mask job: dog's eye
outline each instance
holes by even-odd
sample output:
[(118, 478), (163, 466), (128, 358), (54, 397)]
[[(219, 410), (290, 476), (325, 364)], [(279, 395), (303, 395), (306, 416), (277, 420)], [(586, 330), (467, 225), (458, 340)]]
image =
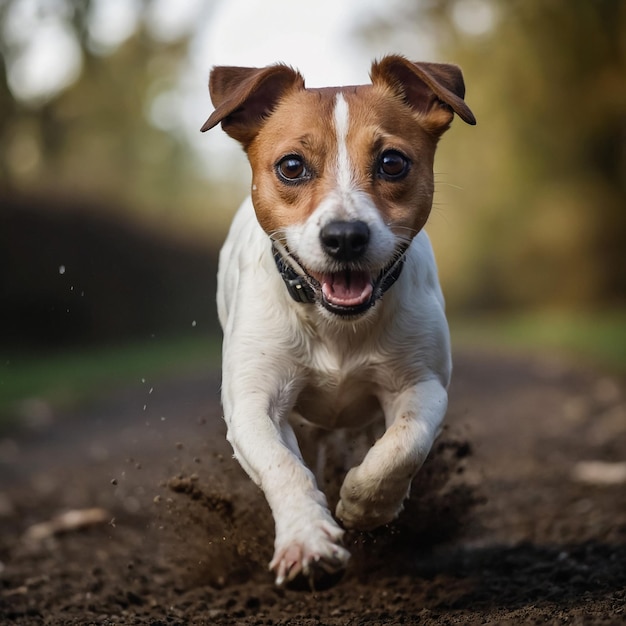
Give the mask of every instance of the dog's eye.
[(280, 178), (288, 182), (294, 182), (299, 181), (308, 177), (308, 171), (302, 158), (296, 155), (289, 155), (282, 158), (276, 165), (276, 170)]
[(410, 162), (407, 157), (395, 150), (389, 150), (382, 153), (380, 157), (378, 171), (380, 176), (388, 180), (398, 180), (404, 178), (408, 173), (410, 165)]

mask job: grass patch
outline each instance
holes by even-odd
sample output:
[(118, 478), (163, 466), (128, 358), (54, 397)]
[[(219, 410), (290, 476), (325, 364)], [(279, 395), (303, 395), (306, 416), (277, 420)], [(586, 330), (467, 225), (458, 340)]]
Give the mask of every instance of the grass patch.
[(205, 335), (162, 339), (111, 347), (104, 347), (41, 355), (18, 355), (3, 359), (0, 363), (0, 427), (19, 420), (22, 402), (31, 399), (42, 401), (54, 409), (66, 409), (104, 394), (117, 387), (144, 379), (152, 383), (160, 378), (219, 367), (220, 357), (220, 338)]
[[(80, 350), (56, 354), (3, 356), (0, 362), (0, 430), (6, 430), (20, 419), (24, 401), (35, 399), (43, 402), (54, 410), (67, 409), (104, 395), (117, 387), (145, 380), (151, 384), (163, 378), (199, 371), (209, 371), (220, 367), (220, 337), (204, 335), (153, 340), (121, 346)], [(611, 313), (577, 314), (537, 313), (503, 317), (453, 318), (450, 322), (454, 346), (469, 349), (480, 347), (531, 352), (545, 351), (559, 352), (621, 375), (626, 374), (626, 311), (616, 311)]]
[(506, 317), (485, 317), (465, 319), (453, 319), (450, 323), (453, 341), (456, 345), (471, 348), (479, 345), (491, 348), (497, 347), (528, 351), (548, 350), (583, 360), (593, 365), (621, 374), (626, 374), (626, 311), (611, 311), (599, 313), (559, 313), (555, 312), (543, 313), (538, 312)]

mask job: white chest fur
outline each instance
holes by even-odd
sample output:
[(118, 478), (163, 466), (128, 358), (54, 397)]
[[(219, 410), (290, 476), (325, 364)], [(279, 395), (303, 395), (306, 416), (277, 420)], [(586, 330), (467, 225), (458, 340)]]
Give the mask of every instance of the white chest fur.
[(307, 368), (305, 385), (297, 397), (295, 410), (308, 421), (326, 429), (364, 427), (376, 420), (382, 420), (383, 414), (380, 398), (382, 389), (388, 385), (380, 376), (381, 369), (374, 363), (369, 363), (362, 359), (332, 359), (327, 353), (324, 357), (323, 368)]

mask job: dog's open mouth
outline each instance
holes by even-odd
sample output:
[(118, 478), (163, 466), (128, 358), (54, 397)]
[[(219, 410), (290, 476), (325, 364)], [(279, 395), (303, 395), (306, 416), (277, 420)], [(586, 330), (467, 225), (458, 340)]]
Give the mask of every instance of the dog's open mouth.
[(318, 272), (305, 268), (301, 262), (280, 243), (272, 241), (272, 251), (276, 265), (291, 296), (297, 303), (318, 303), (334, 314), (348, 318), (358, 316), (370, 309), (397, 280), (402, 270), (408, 245), (401, 247), (391, 262), (374, 277), (371, 272), (361, 269), (347, 267), (337, 272)]
[(346, 269), (339, 272), (322, 274), (314, 272), (309, 273), (320, 285), (324, 303), (338, 309), (350, 310), (359, 309), (365, 305), (369, 306), (371, 301), (374, 289), (372, 277), (368, 272), (350, 269)]

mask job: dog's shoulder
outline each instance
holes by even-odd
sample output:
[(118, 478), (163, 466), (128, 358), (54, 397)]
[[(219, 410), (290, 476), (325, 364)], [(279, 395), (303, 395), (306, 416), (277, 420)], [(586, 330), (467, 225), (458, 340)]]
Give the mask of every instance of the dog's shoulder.
[(260, 252), (267, 239), (256, 218), (251, 198), (247, 197), (240, 206), (235, 214), (220, 254), (220, 266), (229, 266), (234, 260), (238, 264), (245, 263), (247, 258), (252, 258)]
[(403, 271), (403, 276), (410, 286), (404, 293), (404, 299), (417, 306), (421, 304), (427, 305), (430, 298), (434, 298), (442, 309), (445, 308), (443, 294), (440, 286), (437, 266), (433, 249), (430, 239), (426, 231), (422, 229), (413, 240), (407, 252), (405, 267)]
[(218, 307), (218, 315), (223, 328), (226, 328), (229, 315), (237, 305), (238, 298), (252, 298), (243, 309), (256, 310), (254, 304), (271, 301), (272, 291), (280, 291), (280, 278), (273, 265), (269, 240), (257, 221), (251, 199), (247, 198), (242, 204), (235, 215), (219, 256), (217, 301)]

